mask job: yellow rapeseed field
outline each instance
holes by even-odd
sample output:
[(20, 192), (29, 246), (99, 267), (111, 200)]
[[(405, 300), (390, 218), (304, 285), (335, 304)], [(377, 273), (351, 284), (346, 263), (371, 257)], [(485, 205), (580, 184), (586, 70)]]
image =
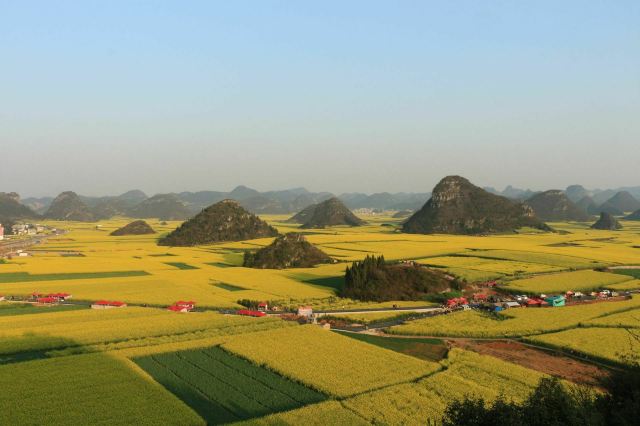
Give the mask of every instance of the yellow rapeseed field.
[(417, 379), (440, 369), (438, 364), (424, 361), (362, 342), (310, 325), (235, 337), (231, 337), (221, 347), (259, 364), (267, 366), (271, 369), (319, 390), (338, 397), (345, 397), (380, 387)]

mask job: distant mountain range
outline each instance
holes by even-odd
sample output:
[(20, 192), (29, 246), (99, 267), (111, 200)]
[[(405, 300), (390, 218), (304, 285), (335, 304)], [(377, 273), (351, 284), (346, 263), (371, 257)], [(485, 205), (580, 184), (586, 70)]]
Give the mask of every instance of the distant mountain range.
[[(217, 191), (205, 191), (159, 194), (149, 197), (141, 190), (133, 190), (117, 196), (91, 197), (79, 195), (80, 200), (90, 208), (97, 219), (101, 219), (121, 215), (136, 217), (159, 217), (164, 220), (175, 219), (184, 219), (219, 201), (230, 199), (238, 201), (241, 206), (254, 213), (267, 214), (282, 214), (295, 213), (313, 204), (317, 204), (336, 196), (328, 192), (311, 192), (303, 188), (261, 192), (245, 186), (239, 186), (229, 192)], [(397, 210), (418, 210), (429, 198), (431, 193), (390, 193), (385, 192), (376, 194), (354, 193), (345, 193), (337, 197), (350, 209)], [(20, 202), (40, 214), (44, 214), (52, 203), (54, 197), (29, 197)], [(159, 208), (162, 214), (149, 216), (149, 209), (153, 210)]]
[[(231, 191), (204, 191), (157, 194), (150, 197), (140, 190), (132, 190), (116, 196), (93, 197), (78, 195), (69, 190), (56, 197), (32, 197), (21, 199), (17, 193), (0, 193), (0, 221), (7, 223), (15, 220), (45, 218), (66, 220), (73, 219), (87, 221), (106, 219), (116, 216), (126, 216), (138, 218), (158, 218), (162, 220), (184, 220), (193, 216), (209, 206), (226, 199), (233, 199), (250, 212), (256, 214), (288, 214), (297, 213), (312, 205), (321, 203), (335, 197), (331, 192), (311, 192), (303, 188), (261, 192), (245, 186), (239, 186)], [(540, 218), (553, 220), (569, 220), (585, 220), (577, 211), (585, 212), (592, 217), (604, 212), (617, 216), (640, 210), (640, 186), (601, 190), (597, 189), (587, 189), (580, 185), (572, 185), (563, 190), (540, 192), (508, 186), (502, 191), (487, 187), (483, 188), (486, 192), (529, 204)], [(413, 193), (392, 193), (383, 192), (374, 194), (356, 193), (344, 193), (336, 197), (350, 210), (365, 209), (383, 211), (403, 211), (405, 216), (421, 209), (431, 197), (431, 192)]]

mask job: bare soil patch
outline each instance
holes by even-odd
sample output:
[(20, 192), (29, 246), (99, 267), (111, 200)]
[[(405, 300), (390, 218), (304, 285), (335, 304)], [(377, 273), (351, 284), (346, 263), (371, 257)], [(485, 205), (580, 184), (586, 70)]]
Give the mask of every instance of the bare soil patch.
[(556, 355), (514, 341), (478, 341), (457, 339), (448, 341), (449, 346), (471, 350), (484, 355), (488, 355), (532, 369), (543, 373), (555, 376), (579, 384), (594, 386), (600, 386), (602, 380), (609, 375), (608, 371), (599, 367), (566, 356)]

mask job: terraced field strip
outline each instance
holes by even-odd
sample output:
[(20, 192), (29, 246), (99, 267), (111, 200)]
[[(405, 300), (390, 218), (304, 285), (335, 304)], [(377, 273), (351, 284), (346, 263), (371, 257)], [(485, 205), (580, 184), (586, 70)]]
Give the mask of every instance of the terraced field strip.
[(231, 354), (217, 347), (206, 349), (176, 352), (137, 358), (133, 360), (144, 369), (159, 382), (199, 413), (210, 424), (219, 424), (249, 419), (296, 408), (326, 400), (326, 396)]
[(27, 272), (22, 272), (0, 273), (0, 283), (17, 283), (26, 282), (47, 281), (66, 280), (93, 279), (115, 278), (150, 275), (148, 272), (139, 270), (133, 270), (131, 271), (117, 271), (95, 272), (58, 273), (40, 274), (31, 274)]

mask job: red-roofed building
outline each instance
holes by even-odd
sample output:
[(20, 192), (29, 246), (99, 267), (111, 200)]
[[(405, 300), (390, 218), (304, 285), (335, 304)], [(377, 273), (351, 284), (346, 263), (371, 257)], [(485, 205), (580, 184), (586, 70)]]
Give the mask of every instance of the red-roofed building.
[(58, 303), (59, 299), (52, 297), (41, 297), (36, 299), (37, 303), (42, 304), (53, 304)]
[(117, 308), (126, 307), (127, 305), (126, 303), (119, 301), (114, 301), (100, 300), (93, 303), (92, 302), (91, 308), (94, 309), (102, 309)]
[(178, 306), (187, 308), (189, 311), (195, 308), (196, 302), (194, 301), (178, 301), (174, 303), (174, 306)]
[(175, 312), (180, 312), (185, 313), (190, 311), (190, 309), (184, 306), (172, 305), (168, 307), (167, 310)]
[(236, 313), (239, 315), (257, 317), (262, 317), (266, 315), (264, 312), (259, 311), (249, 310), (244, 309), (242, 310), (238, 310)]
[(257, 307), (258, 311), (264, 312), (268, 311), (268, 303), (266, 302), (260, 302)]
[(67, 299), (73, 298), (72, 297), (72, 295), (68, 293), (51, 293), (53, 294), (48, 294), (47, 297), (51, 297), (59, 299), (60, 301), (64, 301)]

